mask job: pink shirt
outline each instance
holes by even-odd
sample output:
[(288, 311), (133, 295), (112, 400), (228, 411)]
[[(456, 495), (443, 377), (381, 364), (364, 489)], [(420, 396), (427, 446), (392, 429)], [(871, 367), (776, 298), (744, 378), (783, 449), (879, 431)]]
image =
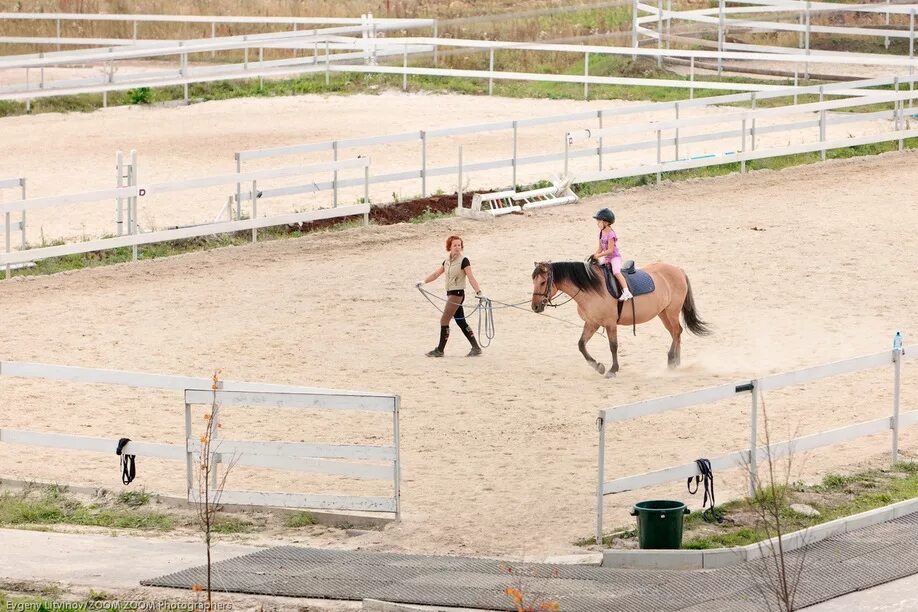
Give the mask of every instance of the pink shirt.
[(617, 243), (617, 236), (615, 232), (612, 228), (608, 228), (600, 232), (600, 247), (602, 251), (608, 250), (610, 242), (611, 242), (614, 248), (612, 255), (602, 257), (600, 263), (611, 263), (612, 259), (616, 257), (621, 257), (621, 256)]

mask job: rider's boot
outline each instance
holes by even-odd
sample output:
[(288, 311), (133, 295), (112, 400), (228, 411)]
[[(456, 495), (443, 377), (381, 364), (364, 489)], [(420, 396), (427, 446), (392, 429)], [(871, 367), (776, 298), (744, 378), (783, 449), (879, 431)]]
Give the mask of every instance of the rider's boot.
[(441, 326), (440, 331), (440, 337), (438, 346), (434, 349), (425, 354), (429, 357), (444, 357), (444, 349), (449, 337), (449, 326)]

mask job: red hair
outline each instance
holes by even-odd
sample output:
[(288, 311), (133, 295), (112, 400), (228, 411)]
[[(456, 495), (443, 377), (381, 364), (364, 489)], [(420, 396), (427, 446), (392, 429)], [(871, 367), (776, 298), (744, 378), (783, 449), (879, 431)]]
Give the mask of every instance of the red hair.
[(450, 235), (446, 240), (446, 249), (448, 252), (451, 248), (453, 242), (457, 240), (461, 242), (464, 248), (464, 240), (460, 236), (456, 235)]

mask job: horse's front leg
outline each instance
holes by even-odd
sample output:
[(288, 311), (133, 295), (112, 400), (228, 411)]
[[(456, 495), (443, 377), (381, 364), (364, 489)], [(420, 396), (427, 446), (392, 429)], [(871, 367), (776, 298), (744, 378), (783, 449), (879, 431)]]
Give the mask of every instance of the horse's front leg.
[(605, 370), (604, 365), (596, 361), (588, 352), (586, 346), (588, 342), (599, 328), (599, 325), (585, 322), (581, 338), (578, 343), (578, 347), (581, 353), (589, 364), (600, 374), (604, 374)]
[(607, 378), (615, 377), (617, 372), (619, 371), (619, 365), (617, 353), (618, 348), (617, 335), (617, 324), (614, 324), (605, 326), (609, 342), (610, 350), (612, 355), (613, 361), (606, 375)]

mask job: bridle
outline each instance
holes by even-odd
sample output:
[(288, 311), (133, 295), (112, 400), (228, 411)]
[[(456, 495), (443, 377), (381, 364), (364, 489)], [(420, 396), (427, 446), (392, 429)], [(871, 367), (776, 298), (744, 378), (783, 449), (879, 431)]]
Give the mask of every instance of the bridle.
[(548, 306), (556, 308), (565, 304), (574, 299), (581, 291), (579, 288), (576, 294), (571, 296), (565, 301), (559, 304), (552, 304), (552, 287), (554, 283), (553, 278), (553, 270), (550, 264), (540, 264), (538, 268), (545, 270), (546, 276), (546, 284), (544, 292), (539, 293), (535, 292), (532, 292), (532, 296), (541, 296), (540, 306)]
[(551, 303), (552, 295), (551, 288), (553, 284), (553, 271), (550, 265), (541, 264), (540, 269), (544, 268), (546, 275), (546, 283), (544, 293), (539, 293), (533, 292), (532, 296), (541, 296), (542, 299), (539, 305), (543, 307), (548, 306), (556, 307), (557, 306)]

